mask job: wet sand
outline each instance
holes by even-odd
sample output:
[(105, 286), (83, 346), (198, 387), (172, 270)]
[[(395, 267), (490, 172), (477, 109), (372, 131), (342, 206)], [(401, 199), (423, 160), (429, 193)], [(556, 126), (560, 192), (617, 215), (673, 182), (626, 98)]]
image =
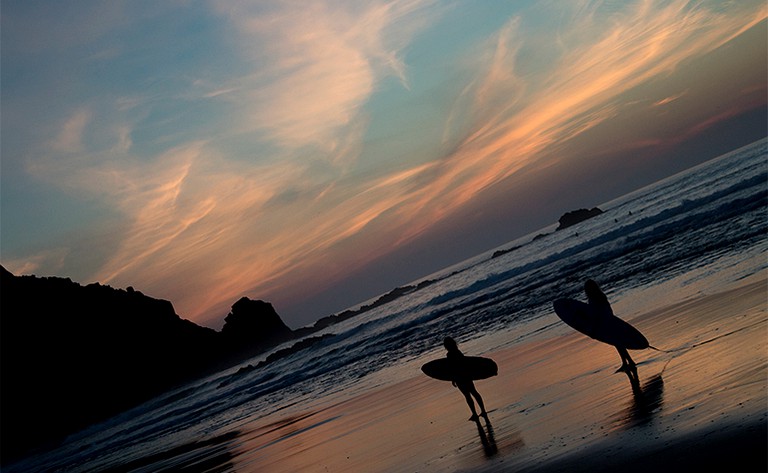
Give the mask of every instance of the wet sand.
[[(570, 471), (694, 471), (700, 468), (738, 467), (740, 471), (766, 471), (768, 467), (768, 285), (763, 279), (710, 295), (704, 295), (627, 319), (647, 336), (651, 344), (668, 352), (648, 350), (630, 352), (638, 364), (639, 386), (632, 386), (624, 373), (613, 373), (620, 363), (617, 351), (557, 323), (511, 348), (483, 355), (492, 357), (500, 367), (499, 376), (475, 383), (489, 410), (488, 421), (468, 422), (470, 413), (461, 393), (449, 383), (437, 381), (422, 375), (365, 392), (339, 403), (307, 409), (297, 405), (239, 428), (236, 436), (211, 449), (211, 455), (226, 453), (217, 471), (323, 472)], [(417, 373), (419, 366), (434, 354), (399, 367)], [(460, 346), (469, 355), (481, 354), (466, 349), (470, 344)]]

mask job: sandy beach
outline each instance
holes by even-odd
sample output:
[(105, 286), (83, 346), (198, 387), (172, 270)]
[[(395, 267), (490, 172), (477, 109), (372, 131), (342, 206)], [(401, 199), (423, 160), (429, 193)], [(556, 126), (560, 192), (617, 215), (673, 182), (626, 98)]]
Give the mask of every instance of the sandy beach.
[[(633, 351), (641, 384), (634, 388), (623, 373), (614, 373), (620, 362), (616, 350), (556, 323), (509, 349), (482, 355), (493, 357), (500, 367), (499, 376), (476, 383), (489, 411), (488, 421), (469, 422), (469, 409), (456, 387), (420, 375), (356, 395), (338, 403), (307, 410), (298, 405), (243, 426), (235, 434), (211, 440), (208, 445), (189, 446), (195, 453), (189, 464), (207, 465), (216, 470), (288, 472), (301, 471), (395, 471), (399, 472), (584, 471), (692, 471), (700, 467), (729, 467), (738, 462), (740, 471), (766, 471), (768, 446), (768, 396), (766, 391), (768, 368), (768, 329), (766, 280), (746, 282), (718, 293), (695, 297), (639, 315), (631, 320), (659, 350)], [(399, 369), (418, 369), (420, 358)]]

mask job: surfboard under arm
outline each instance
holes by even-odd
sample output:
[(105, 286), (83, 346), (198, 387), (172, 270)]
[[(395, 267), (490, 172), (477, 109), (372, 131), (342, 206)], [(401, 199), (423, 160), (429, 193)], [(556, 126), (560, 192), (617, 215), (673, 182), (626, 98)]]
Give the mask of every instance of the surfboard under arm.
[(567, 324), (578, 331), (594, 339), (617, 347), (629, 349), (644, 349), (649, 347), (648, 341), (642, 333), (630, 324), (615, 316), (601, 313), (588, 304), (572, 299), (558, 299), (553, 304), (556, 314)]
[(476, 380), (485, 379), (497, 375), (498, 368), (495, 362), (491, 358), (466, 356), (458, 360), (451, 360), (444, 358), (433, 360), (423, 365), (421, 369), (426, 375), (439, 380), (449, 381), (468, 380)]

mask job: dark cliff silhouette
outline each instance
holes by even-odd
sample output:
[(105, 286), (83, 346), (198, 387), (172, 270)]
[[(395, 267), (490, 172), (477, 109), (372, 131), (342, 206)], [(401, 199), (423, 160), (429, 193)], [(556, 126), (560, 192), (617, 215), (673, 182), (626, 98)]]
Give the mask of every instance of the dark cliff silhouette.
[(152, 298), (130, 288), (124, 290), (98, 284), (83, 286), (65, 278), (25, 276), (15, 276), (0, 265), (0, 446), (0, 462), (5, 464), (35, 451), (53, 446), (65, 436), (92, 424), (106, 419), (185, 383), (235, 364), (292, 337), (294, 333), (283, 322), (269, 303), (242, 298), (234, 304), (221, 332), (199, 326), (178, 316), (170, 302)]

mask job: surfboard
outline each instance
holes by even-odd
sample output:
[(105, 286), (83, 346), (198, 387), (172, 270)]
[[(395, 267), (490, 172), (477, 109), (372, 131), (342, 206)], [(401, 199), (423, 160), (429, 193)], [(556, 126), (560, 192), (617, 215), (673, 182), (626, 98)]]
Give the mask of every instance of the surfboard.
[(444, 358), (433, 360), (423, 365), (421, 369), (426, 375), (439, 380), (448, 381), (453, 381), (465, 379), (474, 380), (479, 380), (488, 378), (497, 375), (498, 371), (498, 367), (492, 359), (480, 357), (465, 356), (459, 360), (451, 360)]
[(644, 349), (649, 347), (649, 342), (642, 333), (630, 324), (611, 314), (606, 314), (583, 302), (572, 299), (560, 299), (553, 303), (554, 309), (558, 316), (568, 325), (592, 338), (602, 342), (622, 348), (631, 349)]

